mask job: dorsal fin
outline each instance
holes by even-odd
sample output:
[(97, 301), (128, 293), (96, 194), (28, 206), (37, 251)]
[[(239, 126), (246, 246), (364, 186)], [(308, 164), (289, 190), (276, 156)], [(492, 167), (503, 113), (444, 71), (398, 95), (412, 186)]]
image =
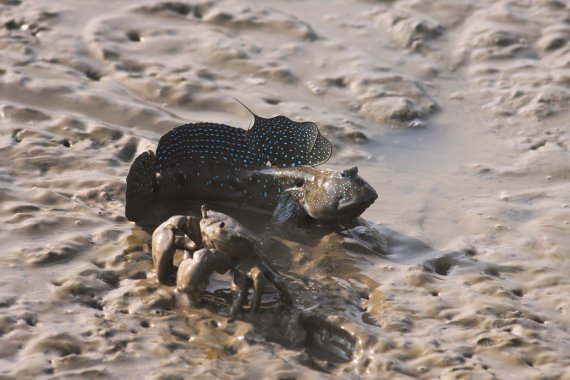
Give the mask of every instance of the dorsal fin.
[(254, 113), (250, 108), (241, 101), (238, 99), (234, 97), (233, 99), (236, 101), (246, 109), (247, 111), (251, 113), (254, 118), (254, 119), (260, 117)]
[(269, 119), (263, 118), (250, 111), (254, 117), (254, 125), (246, 132), (246, 138), (249, 151), (257, 156), (264, 158), (274, 166), (291, 167), (302, 165), (318, 165), (328, 161), (332, 152), (332, 147), (329, 141), (321, 135), (315, 123), (309, 122), (296, 122), (284, 116), (277, 116)]
[(306, 165), (316, 166), (324, 163), (328, 161), (332, 154), (332, 146), (330, 142), (326, 138), (319, 134), (316, 141), (314, 146), (310, 153), (305, 162)]
[(160, 139), (156, 152), (156, 171), (160, 173), (170, 168), (180, 165), (210, 165), (239, 167), (258, 166), (263, 165), (262, 160), (249, 153), (247, 147), (245, 130), (221, 124), (209, 123), (194, 123), (176, 127), (167, 133)]
[(278, 116), (268, 119), (258, 116), (240, 101), (235, 99), (254, 116), (254, 124), (247, 132), (242, 129), (215, 123), (196, 123), (179, 126), (166, 133), (160, 140), (156, 152), (156, 171), (160, 173), (170, 168), (182, 165), (206, 165), (231, 166), (236, 168), (265, 166), (268, 161), (272, 166), (291, 167), (303, 165), (319, 165), (325, 162), (331, 157), (332, 147), (329, 141), (321, 135), (315, 123), (309, 122), (296, 122), (284, 116)]

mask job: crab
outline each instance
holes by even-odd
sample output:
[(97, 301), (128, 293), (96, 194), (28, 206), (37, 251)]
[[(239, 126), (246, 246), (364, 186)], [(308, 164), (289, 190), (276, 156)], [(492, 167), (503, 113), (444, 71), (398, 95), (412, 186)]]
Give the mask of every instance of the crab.
[[(222, 213), (209, 210), (205, 204), (201, 209), (202, 219), (180, 215), (171, 217), (154, 231), (152, 239), (152, 254), (158, 282), (164, 284), (171, 284), (175, 275), (177, 297), (187, 298), (192, 305), (201, 301), (210, 277), (214, 271), (222, 274), (231, 270), (232, 280), (231, 286), (233, 297), (233, 301), (230, 314), (232, 319), (236, 317), (247, 301), (249, 290), (254, 289), (249, 312), (254, 313), (258, 310), (267, 280), (278, 289), (282, 301), (288, 305), (292, 305), (292, 297), (282, 277), (262, 252), (260, 243), (253, 234), (236, 220)], [(177, 269), (174, 264), (174, 255), (177, 249), (184, 249), (184, 258)]]

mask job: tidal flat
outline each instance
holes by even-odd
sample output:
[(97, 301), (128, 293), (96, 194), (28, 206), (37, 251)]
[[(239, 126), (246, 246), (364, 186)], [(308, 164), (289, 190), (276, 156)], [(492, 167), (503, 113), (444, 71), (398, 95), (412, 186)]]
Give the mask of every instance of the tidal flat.
[[(180, 379), (193, 378), (240, 379), (259, 378), (288, 379), (569, 379), (570, 371), (570, 2), (563, 0), (362, 0), (176, 1), (0, 0), (0, 243), (0, 379), (111, 378)], [(265, 118), (277, 115), (315, 122), (334, 146), (333, 158), (323, 166), (338, 170), (353, 166), (378, 191), (379, 198), (362, 216), (362, 225), (343, 231), (315, 230), (298, 239), (271, 237), (266, 244), (267, 256), (285, 276), (296, 303), (287, 309), (268, 293), (258, 314), (229, 322), (228, 278), (213, 278), (204, 305), (183, 311), (176, 307), (171, 287), (158, 285), (152, 267), (149, 230), (128, 222), (124, 215), (126, 175), (135, 156), (155, 147), (161, 135), (186, 122), (215, 122), (248, 129), (253, 119), (234, 97)], [(267, 218), (244, 209), (240, 219), (262, 235)]]

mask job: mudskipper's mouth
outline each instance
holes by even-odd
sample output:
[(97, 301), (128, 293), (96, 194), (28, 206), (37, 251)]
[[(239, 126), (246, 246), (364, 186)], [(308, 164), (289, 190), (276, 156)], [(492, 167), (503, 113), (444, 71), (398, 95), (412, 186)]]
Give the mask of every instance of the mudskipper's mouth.
[(378, 197), (377, 193), (375, 192), (368, 197), (364, 200), (360, 199), (352, 199), (348, 200), (340, 199), (337, 209), (339, 213), (346, 214), (353, 214), (354, 216), (358, 216), (372, 204), (375, 202)]
[(357, 215), (359, 215), (373, 203), (374, 203), (375, 199), (370, 200), (362, 201), (355, 200), (345, 201), (340, 201), (337, 209), (341, 213), (354, 213), (361, 212)]

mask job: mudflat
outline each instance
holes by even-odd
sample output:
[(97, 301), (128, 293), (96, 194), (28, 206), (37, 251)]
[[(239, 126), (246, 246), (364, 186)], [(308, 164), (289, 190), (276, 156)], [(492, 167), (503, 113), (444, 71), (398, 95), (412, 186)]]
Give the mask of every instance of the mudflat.
[[(111, 3), (80, 0), (1, 0), (0, 5), (0, 237), (0, 378), (296, 378), (475, 378), (479, 379), (570, 378), (570, 106), (570, 4), (564, 0), (284, 1), (116, 1)], [(363, 215), (361, 225), (341, 232), (318, 230), (298, 239), (266, 238), (267, 256), (283, 274), (295, 299), (295, 308), (285, 308), (269, 290), (257, 314), (228, 322), (230, 296), (226, 277), (212, 279), (204, 305), (186, 310), (175, 307), (172, 287), (158, 285), (152, 267), (149, 232), (124, 218), (125, 180), (130, 164), (138, 154), (156, 147), (159, 137), (177, 125), (204, 120), (247, 129), (253, 118), (234, 98), (266, 117), (277, 115), (316, 122), (335, 148), (327, 167), (339, 170), (355, 165), (381, 196)], [(244, 210), (240, 219), (262, 236), (267, 218)], [(174, 204), (184, 213), (192, 207)]]

